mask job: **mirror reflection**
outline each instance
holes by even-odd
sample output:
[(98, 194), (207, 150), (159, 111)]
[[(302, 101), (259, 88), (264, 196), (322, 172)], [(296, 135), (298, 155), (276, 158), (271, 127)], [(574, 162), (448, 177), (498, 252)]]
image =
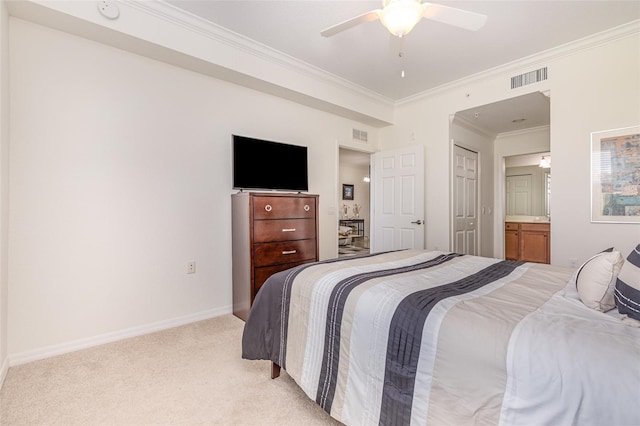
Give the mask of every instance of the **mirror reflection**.
[(550, 217), (551, 167), (551, 157), (549, 153), (539, 153), (541, 154), (522, 155), (505, 158), (506, 194), (506, 216), (520, 215), (529, 216), (545, 216)]

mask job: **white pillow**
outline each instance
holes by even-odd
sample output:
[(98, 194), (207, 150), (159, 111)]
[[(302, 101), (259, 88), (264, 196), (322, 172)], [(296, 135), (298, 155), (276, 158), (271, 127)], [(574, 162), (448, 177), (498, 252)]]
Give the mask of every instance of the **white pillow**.
[(352, 233), (353, 229), (350, 227), (343, 226), (339, 226), (339, 234), (342, 235), (349, 235)]
[(579, 269), (576, 275), (576, 287), (581, 301), (588, 307), (601, 312), (607, 312), (615, 307), (614, 292), (617, 277), (624, 263), (624, 259), (620, 252), (610, 247), (609, 249), (597, 254), (585, 262)]

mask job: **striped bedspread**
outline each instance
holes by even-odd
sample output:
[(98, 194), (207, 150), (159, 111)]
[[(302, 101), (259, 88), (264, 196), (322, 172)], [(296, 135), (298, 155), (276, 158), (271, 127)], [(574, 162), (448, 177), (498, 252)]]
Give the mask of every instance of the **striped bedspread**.
[(258, 293), (243, 333), (243, 359), (269, 359), (282, 367), (316, 403), (336, 419), (349, 425), (540, 424), (640, 424), (640, 330), (623, 325), (617, 317), (587, 309), (571, 291), (571, 269), (440, 252), (399, 251), (368, 256), (303, 265), (272, 276)]

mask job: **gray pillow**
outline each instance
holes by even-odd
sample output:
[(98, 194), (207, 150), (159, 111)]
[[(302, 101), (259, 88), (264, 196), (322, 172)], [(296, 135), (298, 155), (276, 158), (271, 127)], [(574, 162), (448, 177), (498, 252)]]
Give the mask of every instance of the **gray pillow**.
[(640, 243), (628, 256), (619, 274), (616, 282), (614, 294), (616, 305), (620, 314), (626, 315), (630, 318), (640, 321)]

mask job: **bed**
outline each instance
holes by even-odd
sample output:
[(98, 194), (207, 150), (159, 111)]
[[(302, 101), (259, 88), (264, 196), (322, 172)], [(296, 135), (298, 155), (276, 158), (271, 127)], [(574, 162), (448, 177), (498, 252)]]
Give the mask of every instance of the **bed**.
[(242, 358), (271, 360), (276, 374), (280, 365), (304, 391), (332, 417), (348, 425), (543, 424), (640, 425), (640, 329), (623, 323), (616, 310), (605, 313), (587, 307), (577, 295), (574, 270), (553, 266), (432, 251), (404, 250), (302, 265), (271, 276), (258, 293), (243, 332)]

